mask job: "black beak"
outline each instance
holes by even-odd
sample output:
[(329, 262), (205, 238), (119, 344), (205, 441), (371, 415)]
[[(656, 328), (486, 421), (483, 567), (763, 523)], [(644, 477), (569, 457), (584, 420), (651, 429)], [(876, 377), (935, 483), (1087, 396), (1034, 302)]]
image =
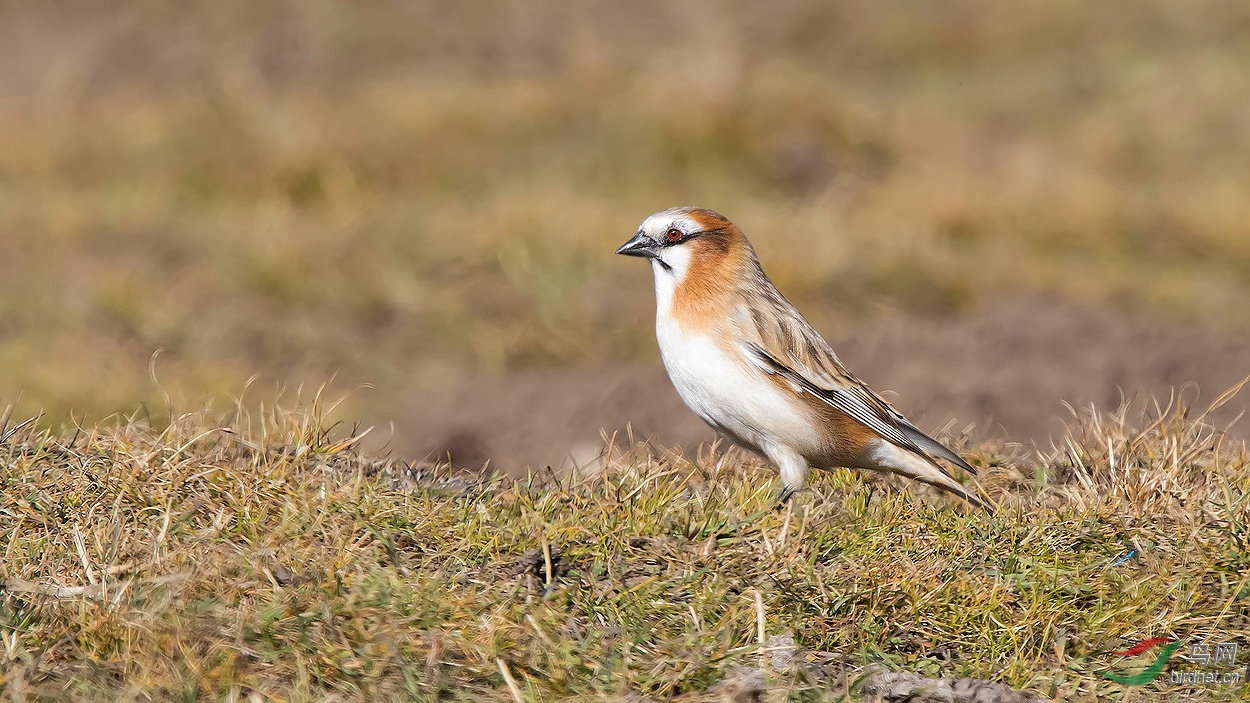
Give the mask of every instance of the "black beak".
[(616, 254), (654, 259), (659, 254), (659, 247), (654, 241), (644, 235), (639, 233), (616, 250)]

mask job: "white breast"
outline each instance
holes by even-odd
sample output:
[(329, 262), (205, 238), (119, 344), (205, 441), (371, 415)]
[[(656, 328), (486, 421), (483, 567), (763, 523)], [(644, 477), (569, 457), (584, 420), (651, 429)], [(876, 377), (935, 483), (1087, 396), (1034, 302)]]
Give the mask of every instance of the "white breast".
[(796, 397), (778, 388), (766, 374), (752, 365), (733, 347), (726, 349), (704, 334), (685, 332), (668, 313), (665, 296), (660, 294), (661, 307), (657, 312), (657, 339), (665, 367), (676, 389), (688, 407), (714, 427), (750, 448), (767, 453), (770, 445), (785, 445), (801, 452), (819, 447), (819, 437), (805, 410)]

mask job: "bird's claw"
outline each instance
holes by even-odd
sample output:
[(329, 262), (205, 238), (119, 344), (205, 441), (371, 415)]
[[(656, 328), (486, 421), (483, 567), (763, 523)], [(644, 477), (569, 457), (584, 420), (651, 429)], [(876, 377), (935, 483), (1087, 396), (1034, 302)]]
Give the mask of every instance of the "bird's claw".
[(782, 491), (780, 494), (776, 504), (776, 509), (780, 510), (784, 508), (788, 502), (796, 492), (796, 489), (789, 486), (784, 486)]

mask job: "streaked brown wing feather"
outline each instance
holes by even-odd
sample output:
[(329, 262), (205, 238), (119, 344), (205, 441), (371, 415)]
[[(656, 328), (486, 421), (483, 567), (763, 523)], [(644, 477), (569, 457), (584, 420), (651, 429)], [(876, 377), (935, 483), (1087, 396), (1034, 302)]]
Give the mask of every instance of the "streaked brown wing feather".
[(788, 301), (764, 278), (756, 288), (745, 295), (736, 320), (749, 352), (766, 371), (780, 375), (803, 391), (816, 397), (865, 426), (891, 443), (924, 456), (937, 455), (972, 473), (974, 469), (956, 454), (918, 429), (888, 403), (846, 369), (829, 346)]

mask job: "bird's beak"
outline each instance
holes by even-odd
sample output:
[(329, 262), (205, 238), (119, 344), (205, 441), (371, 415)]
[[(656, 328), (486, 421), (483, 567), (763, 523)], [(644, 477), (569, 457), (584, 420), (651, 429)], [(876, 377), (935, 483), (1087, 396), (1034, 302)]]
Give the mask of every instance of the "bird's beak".
[(639, 233), (616, 250), (616, 254), (630, 256), (642, 257), (652, 259), (658, 256), (659, 248), (655, 242), (641, 233)]

